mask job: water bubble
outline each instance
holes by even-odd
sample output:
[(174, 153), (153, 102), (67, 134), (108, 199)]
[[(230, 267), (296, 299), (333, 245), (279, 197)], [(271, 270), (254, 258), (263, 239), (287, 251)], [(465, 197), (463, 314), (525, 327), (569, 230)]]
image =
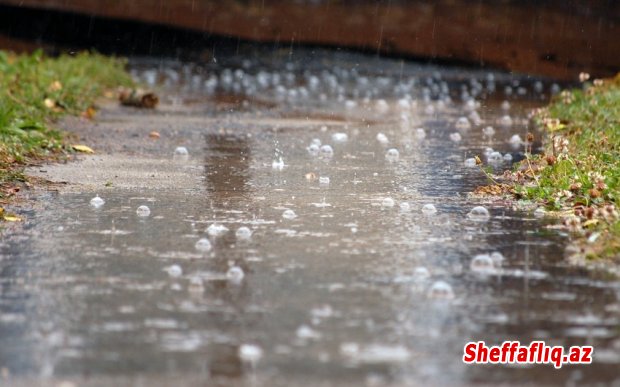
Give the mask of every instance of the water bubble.
[(415, 135), (416, 139), (420, 140), (425, 138), (426, 137), (426, 133), (424, 129), (422, 128), (419, 128), (415, 129)]
[(389, 107), (388, 103), (384, 100), (382, 99), (378, 99), (375, 104), (375, 108), (378, 112), (382, 113), (386, 112), (389, 108)]
[(247, 363), (253, 368), (263, 356), (263, 352), (262, 348), (256, 345), (250, 344), (243, 344), (239, 347), (238, 354), (239, 357), (242, 362)]
[(300, 325), (296, 331), (296, 335), (299, 339), (304, 340), (317, 340), (321, 338), (321, 334), (315, 330), (306, 325)]
[(437, 213), (437, 211), (436, 207), (432, 204), (428, 203), (430, 204), (426, 204), (423, 206), (421, 211), (426, 215), (432, 215), (436, 213)]
[(150, 209), (146, 205), (142, 205), (138, 207), (136, 211), (136, 214), (141, 217), (148, 217), (150, 214)]
[(334, 154), (333, 149), (330, 145), (322, 145), (320, 148), (320, 156), (325, 159), (332, 158)]
[(174, 150), (174, 155), (177, 156), (188, 156), (189, 154), (189, 153), (186, 147), (180, 146)]
[(513, 156), (509, 153), (505, 153), (503, 157), (504, 161), (509, 162), (511, 162), (513, 160)]
[(289, 220), (295, 219), (297, 216), (295, 212), (293, 210), (287, 209), (282, 214), (282, 218)]
[(342, 143), (348, 141), (348, 137), (347, 133), (339, 132), (338, 133), (334, 133), (332, 136), (332, 140), (337, 143)]
[(435, 107), (431, 104), (429, 104), (425, 106), (424, 111), (425, 114), (430, 116), (435, 114)]
[(315, 157), (318, 156), (318, 155), (320, 151), (320, 146), (313, 143), (306, 148), (308, 152), (310, 155)]
[(488, 210), (484, 207), (480, 206), (475, 206), (467, 215), (467, 216), (470, 220), (479, 221), (488, 221), (490, 218), (490, 214)]
[(476, 167), (477, 163), (475, 158), (469, 158), (465, 160), (464, 164), (468, 167)]
[(466, 117), (461, 117), (456, 121), (455, 128), (459, 130), (467, 130), (471, 128), (471, 125), (469, 121)]
[(538, 207), (534, 212), (534, 216), (537, 218), (541, 218), (545, 216), (546, 214), (546, 210), (544, 208), (540, 207)]
[(490, 163), (495, 164), (502, 163), (504, 159), (501, 153), (496, 151), (492, 151), (487, 157), (487, 161)]
[(384, 145), (388, 143), (389, 141), (387, 137), (384, 133), (378, 133), (376, 136), (377, 141), (382, 144)]
[(450, 140), (454, 142), (459, 142), (463, 139), (462, 138), (460, 134), (461, 133), (455, 132), (449, 135)]
[(482, 120), (480, 116), (477, 111), (472, 111), (468, 116), (469, 120), (475, 125), (480, 125), (482, 122)]
[(204, 290), (204, 286), (202, 278), (198, 277), (199, 276), (195, 276), (191, 278), (190, 277), (189, 287), (188, 285), (188, 290), (193, 293), (202, 293)]
[(96, 208), (98, 208), (104, 205), (105, 203), (105, 201), (97, 195), (95, 197), (90, 200), (90, 205)]
[(409, 110), (411, 106), (409, 100), (404, 98), (400, 98), (402, 99), (399, 99), (397, 104), (399, 109), (404, 110)]
[(504, 255), (497, 251), (490, 253), (490, 256), (494, 263), (495, 267), (497, 267), (501, 266), (504, 260), (505, 260)]
[(320, 147), (322, 144), (321, 140), (317, 138), (315, 138), (311, 141), (311, 145), (317, 145), (315, 146)]
[(183, 272), (181, 267), (180, 266), (175, 264), (167, 267), (163, 270), (166, 271), (169, 275), (171, 277), (176, 278), (181, 276)]
[(207, 252), (211, 250), (212, 249), (212, 245), (210, 241), (206, 238), (200, 238), (195, 244), (195, 249), (201, 252)]
[(216, 237), (223, 235), (229, 231), (229, 229), (225, 226), (221, 224), (216, 223), (212, 223), (206, 230), (207, 234), (211, 236)]
[(470, 269), (475, 272), (483, 274), (489, 274), (495, 271), (494, 263), (491, 257), (487, 254), (480, 254), (475, 256), (472, 260), (470, 264)]
[(381, 203), (381, 206), (385, 208), (390, 208), (394, 206), (395, 205), (395, 201), (391, 197), (387, 197), (383, 199)]
[(357, 105), (357, 103), (355, 101), (351, 100), (347, 100), (345, 103), (345, 108), (351, 110), (349, 109), (354, 109)]
[(495, 131), (493, 127), (492, 126), (488, 126), (484, 128), (482, 132), (483, 132), (483, 136), (488, 137), (492, 137), (495, 133)]
[(394, 163), (392, 162), (397, 162), (399, 159), (399, 151), (393, 147), (386, 152), (385, 159), (389, 162)]
[(514, 134), (509, 140), (509, 143), (512, 145), (517, 146), (523, 144), (523, 140), (522, 139), (518, 134)]
[(504, 115), (498, 120), (499, 125), (506, 127), (509, 127), (513, 125), (513, 119), (508, 115)]
[(244, 240), (250, 239), (252, 235), (252, 231), (249, 228), (245, 226), (241, 226), (236, 230), (235, 235), (237, 239)]
[(504, 100), (501, 104), (501, 109), (505, 111), (506, 111), (510, 110), (511, 106), (509, 101)]
[(407, 202), (401, 202), (399, 205), (401, 211), (406, 212), (410, 211), (410, 204)]
[(454, 292), (451, 285), (444, 281), (439, 281), (434, 282), (429, 289), (428, 294), (429, 297), (434, 299), (449, 300), (454, 298)]
[(243, 279), (245, 275), (245, 274), (242, 268), (238, 266), (234, 266), (230, 267), (226, 274), (227, 279), (231, 282), (234, 283), (240, 283)]
[(418, 281), (422, 281), (426, 280), (430, 278), (430, 274), (429, 270), (425, 267), (419, 266), (414, 269), (413, 274), (413, 278)]

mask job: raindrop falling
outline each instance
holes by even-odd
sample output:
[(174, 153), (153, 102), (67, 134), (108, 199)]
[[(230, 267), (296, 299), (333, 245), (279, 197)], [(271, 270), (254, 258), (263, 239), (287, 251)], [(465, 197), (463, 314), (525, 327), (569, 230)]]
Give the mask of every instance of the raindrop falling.
[(333, 157), (334, 153), (333, 148), (329, 145), (322, 145), (320, 148), (320, 156), (325, 159), (329, 159)]
[(522, 138), (517, 134), (514, 134), (509, 140), (509, 142), (511, 145), (518, 146), (522, 144), (523, 142)]
[(308, 153), (312, 156), (314, 157), (318, 156), (318, 155), (320, 151), (320, 145), (319, 145), (312, 143), (306, 148)]
[(147, 217), (149, 216), (151, 211), (150, 210), (146, 205), (142, 205), (138, 207), (136, 211), (136, 214), (141, 217)]
[(95, 208), (99, 208), (105, 204), (105, 201), (97, 195), (95, 197), (90, 200), (90, 205)]
[(464, 164), (468, 167), (476, 167), (477, 163), (475, 158), (469, 158), (465, 160)]
[(425, 267), (420, 266), (415, 268), (413, 274), (413, 278), (418, 281), (422, 281), (426, 280), (430, 278), (430, 274), (429, 270)]
[(484, 128), (482, 132), (483, 132), (483, 136), (488, 138), (493, 137), (494, 133), (495, 135), (495, 130), (492, 126), (488, 126)]
[(204, 292), (204, 286), (202, 278), (198, 277), (199, 276), (195, 276), (191, 278), (188, 286), (188, 290), (193, 293), (200, 293)]
[(348, 141), (348, 136), (347, 134), (342, 132), (337, 132), (339, 133), (334, 133), (332, 136), (332, 141), (336, 142), (337, 143), (342, 143)]
[(401, 211), (406, 212), (410, 211), (410, 205), (409, 203), (405, 201), (406, 202), (401, 202), (399, 205)]
[(509, 115), (505, 115), (501, 117), (498, 122), (500, 126), (509, 127), (513, 125), (513, 120)]
[(488, 210), (484, 207), (480, 206), (475, 206), (467, 215), (467, 216), (470, 220), (477, 221), (488, 221), (490, 218), (490, 214)]
[(449, 135), (450, 140), (454, 142), (459, 142), (463, 139), (462, 138), (460, 134), (461, 133), (455, 132)]
[(416, 139), (421, 140), (425, 138), (426, 137), (426, 133), (424, 129), (422, 128), (419, 128), (415, 129), (415, 135)]
[(195, 244), (195, 248), (197, 251), (204, 252), (208, 252), (212, 249), (212, 245), (210, 241), (206, 238), (200, 238)]
[(469, 121), (466, 117), (461, 117), (456, 121), (455, 128), (458, 130), (467, 130), (471, 128), (471, 125)]
[(289, 220), (295, 219), (297, 217), (296, 213), (292, 210), (290, 209), (286, 209), (282, 214), (282, 218)]
[(382, 144), (385, 145), (389, 142), (388, 137), (383, 133), (378, 133), (376, 136), (377, 141)]
[(385, 158), (387, 161), (391, 163), (396, 162), (399, 160), (399, 151), (393, 147), (386, 152)]
[(496, 151), (492, 151), (487, 157), (487, 160), (489, 163), (496, 164), (502, 163), (504, 161), (503, 157), (501, 153)]

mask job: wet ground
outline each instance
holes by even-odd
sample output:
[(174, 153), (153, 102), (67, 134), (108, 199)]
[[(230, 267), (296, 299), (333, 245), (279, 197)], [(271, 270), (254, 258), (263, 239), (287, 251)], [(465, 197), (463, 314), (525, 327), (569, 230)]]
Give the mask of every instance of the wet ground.
[[(374, 385), (578, 384), (615, 383), (620, 356), (618, 282), (613, 272), (570, 265), (565, 258), (566, 233), (552, 220), (516, 203), (472, 197), (467, 194), (487, 180), (479, 167), (467, 165), (475, 154), (492, 161), (497, 174), (512, 164), (503, 158), (521, 159), (526, 145), (509, 139), (528, 133), (527, 111), (546, 102), (553, 85), (524, 77), (456, 69), (444, 69), (350, 55), (324, 53), (300, 61), (288, 57), (200, 66), (138, 61), (133, 64), (135, 77), (158, 85), (164, 103), (154, 113), (105, 105), (95, 124), (74, 119), (65, 124), (101, 153), (67, 165), (39, 167), (31, 173), (59, 182), (59, 192), (37, 193), (38, 209), (28, 212), (24, 230), (4, 238), (0, 247), (0, 365), (4, 382), (19, 386), (74, 381), (79, 385), (197, 385)], [(469, 366), (462, 364), (463, 344), (481, 339), (497, 345), (505, 340), (544, 340), (550, 345), (594, 345), (594, 364), (586, 366)], [(478, 205), (487, 208), (489, 216), (471, 216), (470, 211)], [(106, 201), (102, 206), (90, 204), (96, 194)], [(148, 216), (137, 208), (148, 206)]]

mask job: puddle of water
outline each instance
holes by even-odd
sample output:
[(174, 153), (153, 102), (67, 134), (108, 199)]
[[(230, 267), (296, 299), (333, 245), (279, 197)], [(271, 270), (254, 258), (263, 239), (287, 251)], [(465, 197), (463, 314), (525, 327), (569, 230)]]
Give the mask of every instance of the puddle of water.
[[(491, 147), (518, 160), (523, 150), (508, 143), (511, 135), (527, 133), (526, 110), (537, 104), (530, 90), (539, 87), (535, 82), (496, 74), (499, 97), (483, 98), (481, 108), (461, 101), (461, 94), (492, 86), (489, 75), (479, 74), (476, 82), (459, 72), (447, 70), (441, 80), (433, 68), (412, 67), (404, 69), (383, 73), (331, 69), (309, 62), (305, 70), (293, 66), (274, 81), (275, 72), (246, 68), (202, 75), (193, 82), (214, 95), (245, 89), (236, 108), (261, 111), (267, 105), (280, 107), (263, 113), (299, 120), (336, 115), (344, 121), (335, 127), (312, 124), (302, 128), (240, 126), (235, 135), (211, 130), (205, 134), (202, 154), (195, 145), (190, 158), (204, 158), (203, 185), (190, 192), (165, 189), (139, 192), (108, 190), (100, 207), (90, 206), (94, 193), (64, 194), (44, 200), (44, 209), (32, 215), (31, 227), (3, 242), (0, 251), (0, 364), (15, 375), (68, 376), (75, 375), (194, 374), (236, 380), (254, 376), (296, 384), (325, 382), (331, 384), (467, 384), (505, 382), (572, 383), (614, 380), (620, 360), (618, 282), (606, 273), (565, 266), (563, 259), (564, 236), (546, 229), (547, 220), (491, 202), (469, 199), (465, 194), (484, 181), (479, 170), (464, 162)], [(551, 345), (594, 345), (595, 364), (554, 371), (550, 366), (514, 367), (474, 367), (461, 364), (464, 343), (474, 340), (527, 342), (541, 338)], [(199, 74), (195, 67), (176, 70), (137, 69), (136, 76), (181, 85), (178, 73)], [(509, 84), (514, 93), (526, 86), (529, 99), (510, 98), (513, 125), (501, 125), (503, 90)], [(477, 205), (489, 210), (489, 219), (473, 219), (466, 215)], [(332, 146), (333, 154), (307, 152), (313, 143)], [(444, 86), (451, 91), (452, 103), (440, 96)], [(138, 216), (136, 209), (146, 204), (149, 216)], [(398, 150), (398, 157), (385, 158), (389, 148)], [(456, 127), (466, 116), (472, 127)], [(306, 110), (298, 109), (301, 94)], [(510, 164), (498, 159), (500, 170)]]

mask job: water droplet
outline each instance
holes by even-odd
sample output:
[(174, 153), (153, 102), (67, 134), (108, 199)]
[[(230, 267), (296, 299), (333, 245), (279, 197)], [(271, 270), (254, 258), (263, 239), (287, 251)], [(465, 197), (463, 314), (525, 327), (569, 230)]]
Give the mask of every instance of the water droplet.
[(483, 136), (487, 137), (491, 137), (495, 134), (495, 130), (492, 126), (488, 126), (484, 128), (482, 132), (483, 132)]
[(505, 115), (501, 117), (498, 122), (500, 126), (509, 127), (513, 125), (513, 121), (511, 117), (509, 115)]
[(449, 135), (450, 140), (454, 142), (459, 142), (463, 139), (462, 138), (460, 134), (461, 133), (455, 132)]
[(237, 229), (235, 234), (237, 239), (244, 240), (250, 239), (252, 236), (252, 232), (249, 228), (245, 226), (242, 226)]
[(502, 163), (504, 161), (503, 157), (501, 153), (496, 151), (492, 151), (487, 157), (487, 160), (489, 163), (496, 164)]
[(425, 138), (426, 137), (426, 133), (424, 129), (422, 128), (419, 128), (415, 129), (415, 135), (416, 139), (421, 140)]
[(436, 213), (437, 213), (437, 211), (436, 207), (432, 204), (428, 203), (430, 204), (426, 204), (423, 206), (421, 211), (426, 215), (432, 215)]
[(428, 269), (424, 267), (420, 266), (421, 267), (416, 267), (413, 272), (413, 278), (418, 281), (423, 281), (429, 278), (430, 278), (430, 273)]
[(471, 128), (471, 125), (469, 121), (466, 117), (461, 117), (457, 119), (455, 126), (457, 130), (467, 130)]
[(384, 145), (388, 143), (389, 141), (387, 137), (384, 133), (378, 133), (376, 136), (377, 141), (382, 144)]
[(141, 217), (147, 217), (149, 216), (151, 211), (150, 210), (146, 205), (142, 205), (138, 207), (136, 211), (136, 214)]
[(216, 237), (226, 234), (229, 230), (226, 226), (216, 223), (212, 223), (206, 230), (207, 234), (211, 236)]
[(198, 277), (199, 276), (195, 276), (191, 278), (190, 277), (189, 287), (188, 285), (188, 290), (193, 293), (202, 293), (204, 290), (204, 286), (202, 278)]
[(320, 178), (319, 176), (319, 184), (322, 185), (329, 185), (330, 183), (330, 179), (329, 177), (325, 177), (321, 176)]
[(181, 276), (183, 272), (181, 267), (180, 266), (175, 264), (167, 267), (163, 270), (166, 271), (169, 275), (171, 277), (176, 278)]
[(238, 266), (234, 266), (230, 267), (226, 274), (227, 279), (231, 282), (236, 284), (240, 283), (243, 279), (245, 275), (245, 274), (242, 268)]
[(238, 354), (241, 361), (248, 364), (253, 367), (258, 363), (263, 356), (263, 352), (262, 348), (256, 345), (250, 344), (243, 344), (239, 347)]
[(96, 208), (99, 208), (105, 204), (105, 201), (97, 195), (95, 197), (90, 200), (90, 205)]
[(322, 158), (327, 159), (332, 158), (334, 154), (333, 149), (330, 145), (322, 145), (320, 148), (320, 155)]
[(347, 134), (342, 132), (337, 132), (339, 133), (334, 133), (332, 136), (332, 140), (337, 143), (342, 143), (348, 141), (348, 136)]
[(295, 219), (297, 217), (296, 213), (292, 210), (290, 209), (286, 209), (282, 214), (282, 218), (289, 220)]
[(392, 162), (397, 162), (399, 159), (399, 151), (393, 147), (386, 152), (385, 159), (389, 162), (394, 163)]
[(395, 201), (390, 197), (387, 197), (383, 199), (381, 203), (381, 206), (385, 208), (390, 208), (394, 206), (395, 205)]
[(545, 216), (546, 214), (546, 210), (544, 208), (540, 207), (538, 207), (534, 212), (534, 216), (537, 218), (541, 218)]
[(189, 154), (189, 153), (186, 147), (180, 146), (174, 150), (174, 155), (177, 156), (188, 156)]
[(464, 164), (468, 167), (476, 167), (477, 164), (475, 158), (469, 158), (465, 160)]
[(429, 289), (428, 294), (429, 297), (434, 299), (449, 300), (454, 298), (454, 293), (451, 285), (444, 281), (439, 281), (434, 282)]
[(470, 269), (475, 272), (482, 274), (489, 274), (493, 273), (495, 269), (493, 259), (487, 254), (479, 254), (474, 257), (470, 263)]
[(467, 215), (467, 216), (470, 220), (479, 221), (488, 221), (490, 218), (490, 214), (488, 210), (484, 207), (480, 206), (475, 206)]
[(207, 252), (211, 250), (212, 249), (212, 245), (210, 241), (206, 238), (200, 238), (195, 244), (195, 249), (201, 252)]

